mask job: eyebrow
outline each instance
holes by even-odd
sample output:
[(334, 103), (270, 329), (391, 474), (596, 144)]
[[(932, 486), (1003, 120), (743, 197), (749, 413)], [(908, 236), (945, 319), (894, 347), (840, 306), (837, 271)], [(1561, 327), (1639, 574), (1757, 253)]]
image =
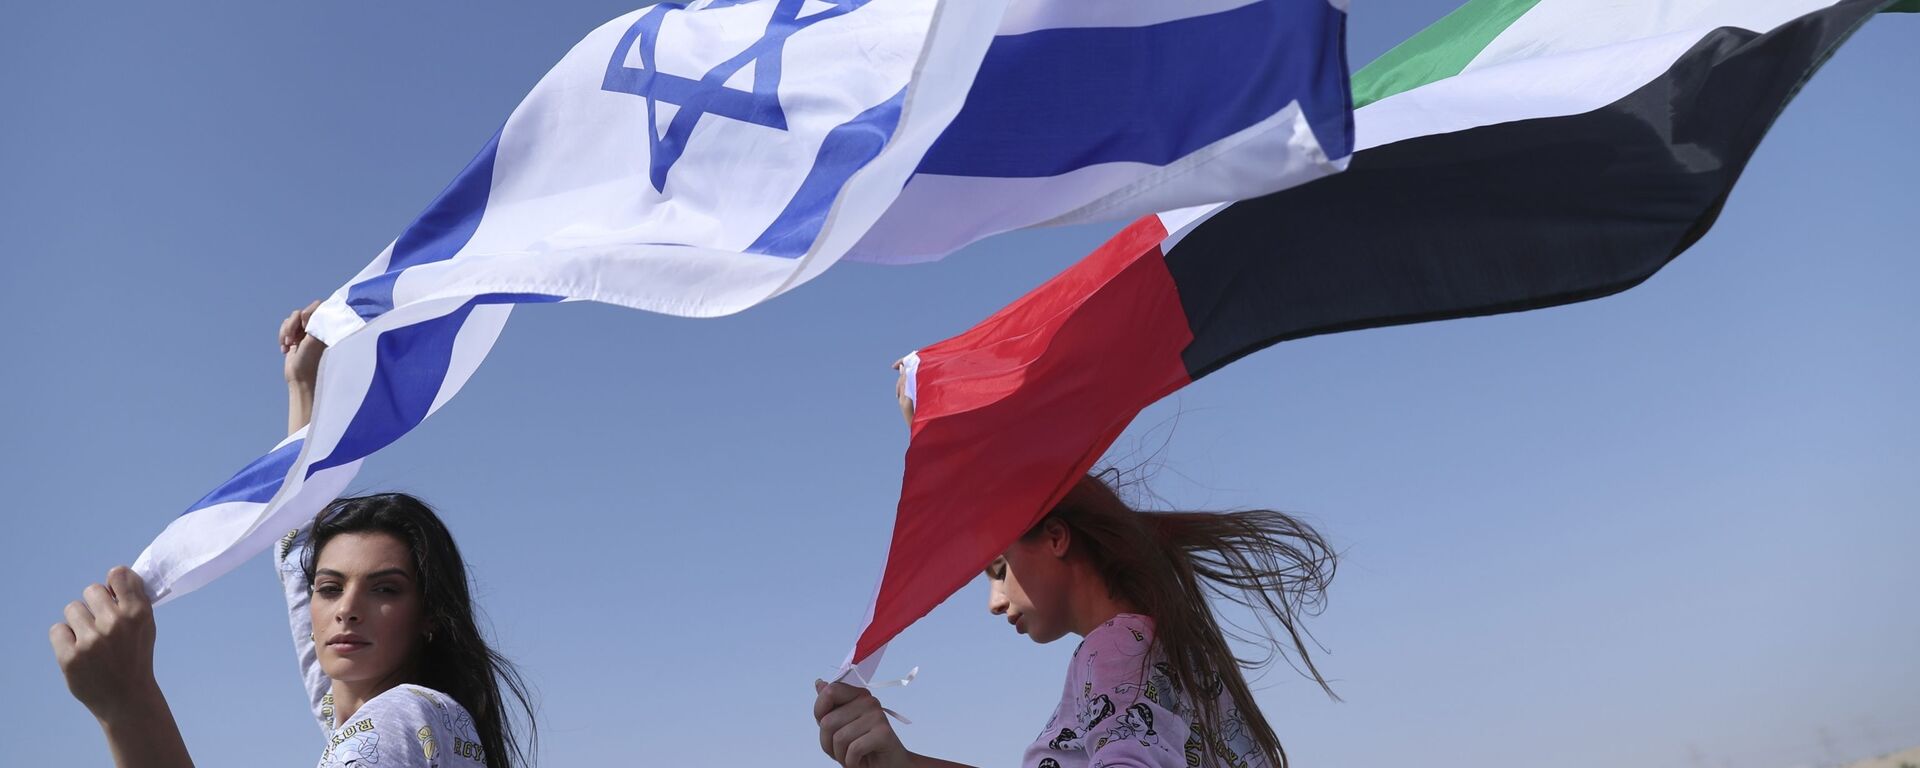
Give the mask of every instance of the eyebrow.
[[(413, 578), (404, 568), (390, 568), (366, 574), (364, 578), (370, 580), (391, 576), (398, 576), (409, 580)], [(316, 577), (346, 578), (346, 575), (338, 571), (330, 569), (320, 569), (316, 571)]]

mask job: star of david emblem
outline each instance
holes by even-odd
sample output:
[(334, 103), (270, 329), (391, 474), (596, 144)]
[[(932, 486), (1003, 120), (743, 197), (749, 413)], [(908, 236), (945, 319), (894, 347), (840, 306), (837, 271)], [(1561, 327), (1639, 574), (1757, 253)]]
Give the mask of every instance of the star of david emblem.
[[(778, 94), (784, 46), (793, 35), (817, 23), (842, 16), (866, 4), (869, 0), (713, 0), (705, 3), (661, 3), (653, 6), (626, 32), (614, 50), (603, 79), (602, 90), (637, 95), (646, 99), (650, 156), (650, 179), (656, 191), (663, 192), (671, 169), (685, 151), (690, 134), (703, 116), (710, 115), (783, 131), (788, 127)], [(696, 79), (659, 71), (655, 54), (663, 21), (673, 11), (700, 12), (754, 2), (776, 4), (762, 36), (740, 53), (724, 61)], [(749, 64), (753, 65), (751, 90), (729, 87), (725, 84)], [(664, 131), (660, 130), (658, 111), (661, 103), (679, 106)], [(626, 66), (630, 51), (637, 54), (641, 67)]]

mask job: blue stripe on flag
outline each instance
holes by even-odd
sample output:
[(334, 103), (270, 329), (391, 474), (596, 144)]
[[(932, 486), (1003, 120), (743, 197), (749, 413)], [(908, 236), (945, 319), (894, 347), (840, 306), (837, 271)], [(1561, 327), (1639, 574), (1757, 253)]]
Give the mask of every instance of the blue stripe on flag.
[(358, 410), (329, 456), (309, 464), (308, 476), (322, 470), (359, 460), (394, 442), (423, 421), (447, 377), (455, 340), (474, 307), (485, 304), (542, 303), (561, 301), (562, 297), (537, 294), (499, 294), (477, 296), (449, 314), (383, 332), (376, 343), (377, 356), (372, 380)]
[[(1350, 115), (1343, 42), (1345, 15), (1325, 0), (1265, 0), (1222, 12), (1141, 27), (1048, 29), (994, 39), (961, 111), (921, 161), (918, 173), (981, 177), (1046, 178), (1100, 163), (1129, 162), (1165, 165), (1261, 121), (1298, 99), (1318, 141), (1331, 159), (1350, 155)], [(1106, 136), (1106, 141), (1087, 147), (1087, 136)]]
[(812, 169), (786, 207), (747, 250), (752, 253), (789, 258), (804, 255), (816, 240), (834, 201), (852, 175), (877, 157), (891, 138), (898, 124), (906, 91), (904, 87), (891, 98), (833, 129), (824, 139)]
[(500, 134), (498, 130), (478, 154), (394, 243), (387, 272), (350, 286), (346, 303), (364, 320), (370, 320), (392, 309), (394, 284), (401, 272), (410, 267), (450, 259), (468, 243), (479, 225), (489, 199)]
[(184, 514), (222, 503), (237, 502), (265, 503), (278, 492), (304, 444), (304, 438), (290, 442), (253, 461), (220, 486), (189, 507)]

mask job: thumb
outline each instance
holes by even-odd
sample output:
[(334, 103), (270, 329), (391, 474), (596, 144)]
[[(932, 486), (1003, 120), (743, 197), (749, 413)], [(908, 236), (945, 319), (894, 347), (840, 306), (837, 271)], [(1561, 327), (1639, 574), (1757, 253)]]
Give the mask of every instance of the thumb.
[(827, 684), (823, 680), (817, 679), (814, 682), (814, 690), (818, 693), (826, 688)]

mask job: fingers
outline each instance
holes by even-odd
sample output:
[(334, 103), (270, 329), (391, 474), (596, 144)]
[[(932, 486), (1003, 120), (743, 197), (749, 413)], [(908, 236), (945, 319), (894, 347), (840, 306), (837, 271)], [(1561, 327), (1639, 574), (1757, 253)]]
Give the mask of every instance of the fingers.
[(820, 745), (823, 751), (837, 760), (850, 742), (858, 733), (845, 733), (852, 724), (859, 720), (865, 715), (865, 711), (857, 705), (839, 707), (818, 720)]
[[(851, 722), (837, 730), (832, 738), (830, 755), (844, 766), (858, 766), (861, 759), (889, 741), (891, 736), (890, 727), (884, 714), (876, 709), (862, 714)], [(860, 755), (853, 754), (854, 744), (862, 744), (865, 751)]]
[(814, 709), (819, 728), (819, 740), (823, 752), (844, 765), (855, 765), (847, 759), (847, 751), (864, 736), (877, 730), (882, 732), (881, 745), (891, 736), (891, 727), (877, 698), (866, 689), (841, 683), (827, 684), (816, 680), (815, 687), (818, 693)]
[(855, 739), (864, 734), (864, 731), (858, 730), (860, 721), (858, 719), (835, 729), (827, 739), (827, 753), (833, 758), (835, 762), (847, 765), (844, 759), (847, 749)]
[(312, 315), (321, 304), (323, 300), (315, 300), (305, 307), (291, 312), (281, 323), (278, 335), (280, 349), (283, 354), (296, 350), (307, 336), (306, 327)]
[(905, 357), (894, 363), (893, 369), (901, 373), (896, 380), (895, 392), (897, 401), (903, 416), (910, 428), (914, 420), (916, 403), (907, 393), (907, 374), (905, 368)]
[(122, 613), (135, 617), (145, 614), (151, 607), (142, 576), (127, 566), (118, 566), (108, 572), (107, 586), (114, 597)]
[(72, 657), (77, 639), (71, 627), (65, 623), (56, 623), (49, 629), (49, 641), (55, 653), (56, 659), (64, 666), (65, 662)]
[[(836, 682), (823, 687), (817, 684), (815, 689), (819, 692), (814, 707), (814, 715), (817, 722), (833, 710), (863, 697), (873, 698), (871, 692), (863, 688)], [(875, 698), (876, 708), (878, 703)]]
[(116, 605), (113, 597), (103, 585), (96, 583), (90, 585), (83, 590), (82, 599), (95, 621), (96, 628), (105, 629), (102, 625), (110, 623), (116, 612)]
[(315, 336), (303, 334), (295, 349), (305, 350), (310, 349), (318, 349), (323, 350), (327, 347), (326, 343)]
[(815, 681), (816, 699), (813, 708), (813, 715), (818, 722), (835, 707), (829, 694), (830, 686), (819, 679)]
[(73, 601), (66, 605), (64, 612), (65, 624), (70, 627), (76, 639), (76, 643), (89, 643), (98, 637), (98, 632), (94, 625), (95, 617), (85, 604), (80, 601)]
[[(851, 742), (842, 758), (843, 766), (861, 766), (867, 758), (878, 754), (889, 745), (889, 732), (877, 729), (866, 732)], [(881, 722), (884, 724), (884, 715)]]

